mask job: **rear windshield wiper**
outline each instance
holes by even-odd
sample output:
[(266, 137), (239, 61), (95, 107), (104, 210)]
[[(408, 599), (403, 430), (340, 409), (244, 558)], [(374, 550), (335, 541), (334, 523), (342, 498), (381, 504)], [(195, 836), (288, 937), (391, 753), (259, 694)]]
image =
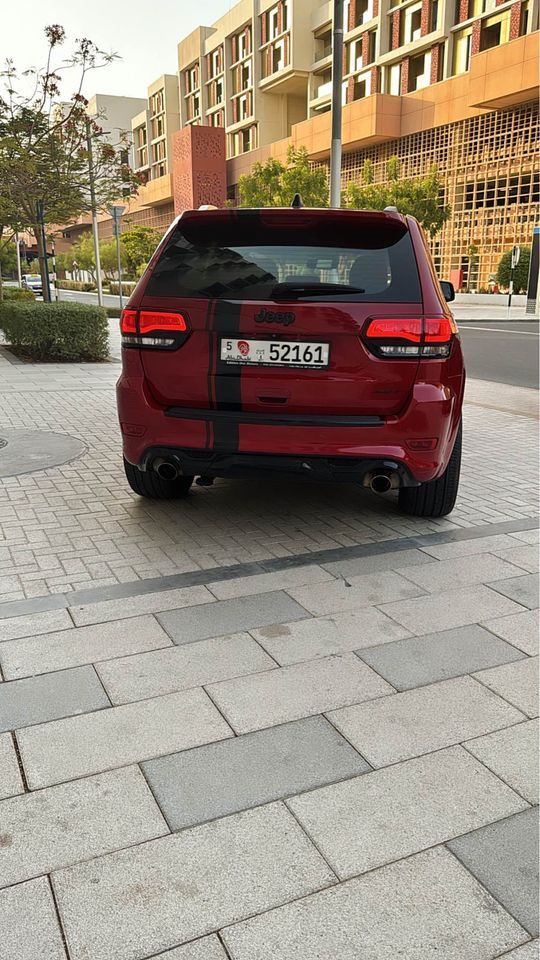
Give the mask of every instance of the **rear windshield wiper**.
[(305, 281), (294, 281), (290, 280), (277, 284), (271, 291), (272, 298), (276, 300), (297, 298), (303, 295), (312, 296), (331, 294), (361, 294), (366, 293), (364, 289), (351, 285), (338, 283)]

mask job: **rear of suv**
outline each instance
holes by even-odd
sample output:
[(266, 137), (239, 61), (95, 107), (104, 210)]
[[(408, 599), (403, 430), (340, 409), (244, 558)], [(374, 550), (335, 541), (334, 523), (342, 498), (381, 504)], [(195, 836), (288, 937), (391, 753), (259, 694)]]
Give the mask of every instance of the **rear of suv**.
[(438, 517), (451, 512), (457, 495), (461, 454), (461, 413), (465, 375), (457, 329), (438, 281), (418, 222), (395, 211), (373, 212), (296, 208), (186, 211), (172, 224), (121, 316), (123, 370), (116, 389), (126, 475), (134, 492), (162, 500), (186, 496), (195, 476), (208, 485), (216, 477), (268, 476), (276, 472), (313, 479), (357, 482), (381, 493), (397, 488), (400, 507), (411, 515)]

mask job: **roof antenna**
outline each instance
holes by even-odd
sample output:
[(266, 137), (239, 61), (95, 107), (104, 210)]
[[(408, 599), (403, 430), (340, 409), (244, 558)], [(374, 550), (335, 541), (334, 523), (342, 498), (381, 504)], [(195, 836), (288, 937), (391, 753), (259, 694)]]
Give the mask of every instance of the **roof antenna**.
[(300, 193), (296, 192), (294, 196), (291, 206), (294, 208), (300, 208), (304, 206)]

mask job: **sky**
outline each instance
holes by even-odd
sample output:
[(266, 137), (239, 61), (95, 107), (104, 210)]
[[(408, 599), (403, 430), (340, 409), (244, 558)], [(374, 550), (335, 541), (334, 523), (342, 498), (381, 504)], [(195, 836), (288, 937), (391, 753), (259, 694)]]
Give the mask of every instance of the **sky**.
[[(95, 93), (146, 98), (148, 85), (163, 73), (175, 73), (177, 69), (177, 42), (199, 25), (210, 25), (234, 5), (235, 0), (86, 0), (44, 0), (29, 7), (22, 3), (8, 3), (2, 4), (0, 27), (0, 69), (4, 69), (6, 58), (12, 59), (20, 70), (43, 65), (46, 52), (46, 43), (43, 31), (48, 24), (61, 24), (68, 34), (61, 56), (68, 54), (75, 38), (87, 37), (105, 51), (118, 53), (121, 59), (88, 76), (83, 92), (88, 99)], [(64, 92), (69, 96), (76, 81), (68, 76)]]

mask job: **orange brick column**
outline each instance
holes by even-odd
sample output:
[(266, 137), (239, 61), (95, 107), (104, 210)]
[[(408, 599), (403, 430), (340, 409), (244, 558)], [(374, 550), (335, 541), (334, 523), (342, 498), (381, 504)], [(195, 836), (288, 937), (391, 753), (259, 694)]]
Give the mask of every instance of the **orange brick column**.
[(472, 28), (471, 49), (471, 55), (477, 54), (480, 50), (481, 20), (477, 20), (473, 22)]
[(195, 209), (204, 204), (212, 204), (222, 207), (227, 196), (225, 133), (224, 129), (202, 126), (188, 126), (172, 135), (172, 176), (174, 207), (176, 216), (187, 209)]
[(521, 19), (521, 9), (522, 5), (521, 2), (516, 2), (511, 7), (510, 23), (509, 40), (517, 39), (519, 35)]

